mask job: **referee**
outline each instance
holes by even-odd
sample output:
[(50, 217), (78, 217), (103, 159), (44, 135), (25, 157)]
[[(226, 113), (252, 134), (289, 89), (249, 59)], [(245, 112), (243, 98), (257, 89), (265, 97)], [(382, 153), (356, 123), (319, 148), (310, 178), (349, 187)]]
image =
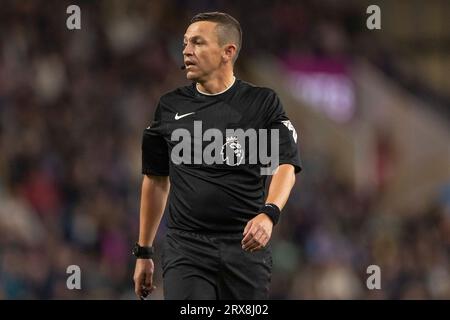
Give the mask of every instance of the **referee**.
[[(161, 252), (165, 299), (268, 299), (272, 262), (270, 240), (273, 229), (295, 183), (295, 173), (302, 170), (296, 144), (297, 134), (285, 113), (278, 97), (273, 90), (255, 86), (235, 78), (233, 68), (242, 44), (242, 32), (239, 22), (228, 14), (217, 12), (199, 13), (192, 18), (184, 36), (184, 68), (192, 85), (179, 88), (164, 95), (160, 99), (151, 125), (144, 131), (142, 145), (142, 168), (143, 178), (140, 211), (140, 226), (139, 239), (132, 251), (137, 258), (134, 276), (135, 290), (138, 297), (145, 298), (153, 289), (153, 242), (168, 199), (168, 229)], [(268, 175), (261, 174), (262, 162), (251, 163), (251, 138), (248, 146), (235, 135), (227, 135), (230, 129), (255, 130), (259, 132), (276, 131), (276, 149), (272, 143), (267, 144), (272, 152), (277, 150), (277, 166), (267, 189)], [(204, 157), (212, 137), (206, 138), (206, 131), (222, 134), (223, 140), (213, 144), (213, 157), (222, 161), (205, 161)], [(181, 141), (193, 147), (180, 151), (180, 134), (190, 134)], [(200, 159), (197, 151), (200, 145)], [(199, 124), (202, 131), (199, 136)]]

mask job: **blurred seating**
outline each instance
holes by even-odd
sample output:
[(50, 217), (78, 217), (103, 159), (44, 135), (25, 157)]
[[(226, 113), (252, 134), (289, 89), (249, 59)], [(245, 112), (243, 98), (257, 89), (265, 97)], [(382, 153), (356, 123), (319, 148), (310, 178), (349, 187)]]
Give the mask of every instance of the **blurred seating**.
[[(68, 31), (65, 27), (67, 1), (22, 1), (4, 0), (0, 12), (0, 299), (135, 299), (131, 280), (135, 263), (129, 251), (137, 237), (140, 184), (140, 145), (142, 131), (151, 120), (156, 103), (161, 94), (186, 83), (180, 69), (182, 36), (189, 18), (196, 12), (219, 9), (228, 12), (240, 20), (244, 31), (244, 46), (237, 66), (238, 76), (248, 81), (248, 62), (262, 52), (282, 57), (293, 53), (352, 57), (351, 45), (359, 12), (349, 5), (339, 7), (331, 1), (327, 12), (325, 2), (305, 1), (209, 1), (80, 1), (82, 13), (82, 30)], [(316, 155), (304, 154), (305, 169), (294, 190), (273, 239), (274, 265), (272, 299), (357, 298), (450, 298), (449, 250), (450, 246), (450, 205), (438, 197), (434, 206), (406, 217), (376, 213), (377, 193), (362, 194), (354, 191), (350, 182), (341, 179), (338, 173), (326, 169), (329, 164), (317, 162)], [(366, 267), (375, 261), (382, 267), (383, 291), (370, 291), (365, 287)], [(82, 291), (66, 289), (66, 267), (72, 264), (80, 265), (82, 273)], [(155, 299), (162, 299), (161, 269), (157, 260)], [(155, 245), (158, 249), (164, 229), (162, 225)]]

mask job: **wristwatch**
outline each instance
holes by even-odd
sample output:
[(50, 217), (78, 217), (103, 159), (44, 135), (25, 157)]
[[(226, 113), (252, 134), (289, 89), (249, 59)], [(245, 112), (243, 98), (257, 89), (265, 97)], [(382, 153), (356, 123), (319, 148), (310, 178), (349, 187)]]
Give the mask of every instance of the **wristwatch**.
[(141, 259), (152, 259), (154, 254), (154, 250), (153, 247), (149, 246), (141, 246), (136, 242), (132, 250), (132, 253), (136, 258)]
[(262, 213), (264, 213), (269, 216), (273, 223), (273, 225), (276, 225), (278, 223), (280, 216), (281, 211), (278, 206), (272, 203), (267, 203), (261, 208), (259, 212)]

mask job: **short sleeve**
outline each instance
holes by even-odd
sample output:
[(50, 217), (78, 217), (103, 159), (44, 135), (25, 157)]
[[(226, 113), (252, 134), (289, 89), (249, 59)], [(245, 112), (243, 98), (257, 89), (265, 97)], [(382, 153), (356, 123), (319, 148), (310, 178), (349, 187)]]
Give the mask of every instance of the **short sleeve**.
[(296, 174), (302, 170), (302, 165), (299, 153), (299, 150), (297, 142), (298, 138), (297, 132), (284, 110), (282, 103), (276, 93), (272, 91), (267, 101), (268, 105), (268, 110), (267, 125), (268, 129), (279, 129), (279, 164), (290, 164), (294, 166)]
[(143, 133), (142, 144), (142, 173), (146, 175), (150, 175), (165, 176), (169, 175), (169, 160), (167, 143), (164, 138), (163, 132), (164, 126), (161, 120), (161, 108), (159, 103), (155, 113), (154, 118), (150, 126), (145, 129)]

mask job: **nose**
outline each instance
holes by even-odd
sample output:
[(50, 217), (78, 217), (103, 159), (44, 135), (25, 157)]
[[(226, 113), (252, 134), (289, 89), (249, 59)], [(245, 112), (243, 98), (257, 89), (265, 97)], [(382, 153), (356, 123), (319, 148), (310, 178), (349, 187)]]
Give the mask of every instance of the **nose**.
[(182, 52), (184, 56), (189, 56), (193, 54), (192, 50), (192, 46), (188, 43), (187, 43)]

